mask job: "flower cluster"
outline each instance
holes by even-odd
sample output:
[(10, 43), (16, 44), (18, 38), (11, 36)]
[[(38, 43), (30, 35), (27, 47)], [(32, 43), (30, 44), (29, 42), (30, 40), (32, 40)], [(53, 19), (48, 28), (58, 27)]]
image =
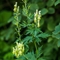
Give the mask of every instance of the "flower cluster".
[(39, 25), (41, 17), (41, 11), (36, 10), (36, 12), (34, 14), (34, 23), (38, 24), (37, 25), (37, 27), (40, 27), (40, 23)]
[(19, 11), (19, 6), (17, 6), (17, 2), (15, 2), (14, 9), (13, 8), (14, 14), (14, 23), (13, 21), (14, 25), (18, 26), (16, 27), (18, 28), (19, 23), (19, 19), (18, 19), (20, 14)]
[(14, 47), (13, 48), (13, 53), (17, 58), (22, 55), (23, 55), (24, 51), (24, 47), (23, 43), (20, 43), (16, 42), (16, 46)]
[(14, 10), (13, 8), (14, 12), (19, 12), (19, 6), (17, 6), (17, 1), (14, 6)]

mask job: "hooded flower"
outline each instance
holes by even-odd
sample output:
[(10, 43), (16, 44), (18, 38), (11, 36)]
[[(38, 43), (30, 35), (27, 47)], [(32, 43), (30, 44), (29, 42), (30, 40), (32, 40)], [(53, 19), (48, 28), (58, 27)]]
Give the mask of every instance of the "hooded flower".
[(13, 48), (13, 53), (17, 58), (22, 55), (23, 55), (24, 51), (24, 45), (21, 43), (16, 42), (16, 46), (14, 47)]
[(37, 25), (37, 27), (40, 27), (40, 23), (41, 15), (41, 11), (38, 11), (36, 8), (36, 12), (34, 14), (34, 23), (38, 24)]

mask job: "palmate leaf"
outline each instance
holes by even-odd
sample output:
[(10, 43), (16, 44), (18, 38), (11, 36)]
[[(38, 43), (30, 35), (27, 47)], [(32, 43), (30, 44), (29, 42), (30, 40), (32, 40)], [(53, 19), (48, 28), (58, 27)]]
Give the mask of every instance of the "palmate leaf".
[(32, 42), (32, 36), (28, 36), (23, 39), (24, 44), (26, 44)]
[(38, 34), (35, 38), (36, 43), (39, 45), (39, 44), (41, 41), (41, 40), (38, 36)]
[(29, 34), (34, 36), (35, 38), (39, 33), (43, 33), (42, 32), (40, 29), (36, 28), (30, 28), (26, 31), (26, 35), (28, 35)]
[(14, 60), (25, 60), (27, 59), (23, 56), (21, 56), (17, 59)]
[(55, 39), (60, 39), (60, 34), (56, 34), (58, 35), (53, 35), (53, 37), (57, 38)]
[(27, 8), (23, 8), (23, 12), (22, 12), (24, 16), (27, 16), (28, 14), (28, 9)]
[(38, 35), (38, 37), (45, 38), (49, 37), (51, 35), (46, 33), (42, 33)]
[(29, 52), (29, 53), (25, 55), (28, 59), (29, 60), (37, 60), (34, 53), (33, 52)]
[(42, 46), (37, 49), (36, 57), (39, 58), (43, 52), (42, 50)]
[(34, 32), (34, 29), (28, 28), (30, 29), (26, 30), (26, 35), (31, 34), (35, 33)]

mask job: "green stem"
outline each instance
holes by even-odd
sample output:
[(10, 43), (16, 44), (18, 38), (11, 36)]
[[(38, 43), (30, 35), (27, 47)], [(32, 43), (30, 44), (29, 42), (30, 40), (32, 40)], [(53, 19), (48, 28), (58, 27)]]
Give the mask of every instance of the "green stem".
[(29, 60), (24, 54), (23, 56), (28, 60)]
[[(34, 43), (36, 50), (36, 55), (37, 53), (37, 45), (35, 40)], [(36, 24), (35, 26), (35, 31), (34, 32), (36, 37)]]
[(16, 21), (18, 22), (17, 27), (17, 33), (19, 37), (20, 41), (21, 39), (20, 30), (18, 18), (18, 12), (16, 15)]
[(25, 7), (26, 9), (27, 0), (25, 0), (24, 4), (25, 2)]
[(20, 41), (21, 39), (20, 30), (18, 26), (18, 34)]
[(36, 50), (36, 55), (37, 53), (37, 46), (35, 40), (34, 43)]

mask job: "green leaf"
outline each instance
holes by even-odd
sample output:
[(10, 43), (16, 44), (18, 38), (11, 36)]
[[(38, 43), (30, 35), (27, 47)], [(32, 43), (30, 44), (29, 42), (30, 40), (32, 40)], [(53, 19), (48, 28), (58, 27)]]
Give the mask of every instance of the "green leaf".
[(45, 38), (49, 37), (50, 35), (46, 33), (42, 33), (38, 35), (38, 37)]
[(54, 46), (54, 44), (50, 43), (48, 43), (45, 47), (44, 52), (44, 56), (52, 55), (51, 54), (52, 50)]
[[(13, 17), (10, 19), (10, 22), (12, 20), (12, 22), (14, 25), (18, 25), (21, 19), (21, 16), (20, 15), (18, 16), (18, 20), (15, 19), (15, 17)], [(13, 19), (13, 20), (12, 19)]]
[(41, 40), (38, 35), (35, 37), (36, 43), (38, 43), (38, 45), (41, 41)]
[(54, 14), (55, 13), (55, 9), (51, 7), (48, 9), (48, 13), (50, 14)]
[(60, 34), (55, 34), (57, 35), (51, 35), (57, 39), (60, 39)]
[(14, 30), (10, 27), (9, 29), (2, 30), (0, 34), (0, 39), (2, 40), (6, 39), (4, 40), (9, 40), (11, 38), (12, 40), (14, 33), (13, 35)]
[(33, 52), (29, 52), (29, 53), (25, 55), (29, 60), (36, 60), (36, 58)]
[(12, 22), (14, 19), (13, 15), (8, 21), (8, 23)]
[(43, 25), (45, 20), (44, 19), (46, 18), (41, 18), (41, 19), (40, 23), (41, 21), (40, 25), (42, 26)]
[(57, 43), (57, 46), (60, 47), (60, 38)]
[(38, 48), (37, 51), (36, 57), (38, 58), (42, 55), (43, 51), (42, 50), (42, 46)]
[(48, 13), (48, 9), (44, 8), (41, 10), (41, 14), (44, 15)]
[(55, 2), (55, 6), (59, 4), (60, 4), (60, 0), (58, 0)]
[[(51, 17), (48, 19), (47, 28), (49, 31), (53, 31), (55, 27), (55, 23), (54, 22), (53, 17)], [(53, 23), (54, 23), (54, 24), (53, 25)]]
[(47, 43), (48, 41), (48, 43), (52, 41), (54, 39), (51, 37), (49, 37)]
[[(39, 0), (38, 4), (40, 9), (44, 8), (46, 3), (41, 1), (40, 3), (40, 0)], [(41, 6), (42, 6), (42, 7), (41, 8)]]
[(12, 12), (8, 11), (7, 11), (2, 11), (0, 14), (0, 27), (8, 23), (10, 16), (11, 18)]
[(20, 58), (14, 59), (17, 60), (25, 60), (27, 59), (23, 56), (18, 57)]
[(26, 44), (32, 42), (32, 36), (28, 36), (23, 39), (24, 44)]
[(27, 8), (23, 8), (23, 11), (22, 12), (24, 16), (27, 16), (28, 14), (28, 9)]
[(38, 10), (38, 6), (35, 2), (34, 4), (32, 3), (30, 4), (29, 5), (29, 9), (32, 11), (30, 12), (35, 11), (36, 11), (37, 8)]
[(39, 60), (47, 60), (45, 59), (42, 57), (42, 58), (37, 59)]
[(49, 7), (53, 6), (55, 2), (55, 0), (48, 0), (47, 5)]
[(3, 60), (11, 60), (9, 59), (13, 60), (13, 56), (11, 52), (9, 52), (5, 54), (3, 58), (5, 59)]
[(53, 34), (57, 35), (56, 34), (60, 33), (60, 24), (59, 22), (59, 26), (58, 24), (55, 28), (55, 32), (54, 30)]
[[(6, 52), (11, 48), (8, 46), (9, 45), (4, 42), (4, 41), (0, 41), (0, 51), (1, 49), (0, 53), (5, 52)], [(4, 49), (3, 47), (4, 45)]]

